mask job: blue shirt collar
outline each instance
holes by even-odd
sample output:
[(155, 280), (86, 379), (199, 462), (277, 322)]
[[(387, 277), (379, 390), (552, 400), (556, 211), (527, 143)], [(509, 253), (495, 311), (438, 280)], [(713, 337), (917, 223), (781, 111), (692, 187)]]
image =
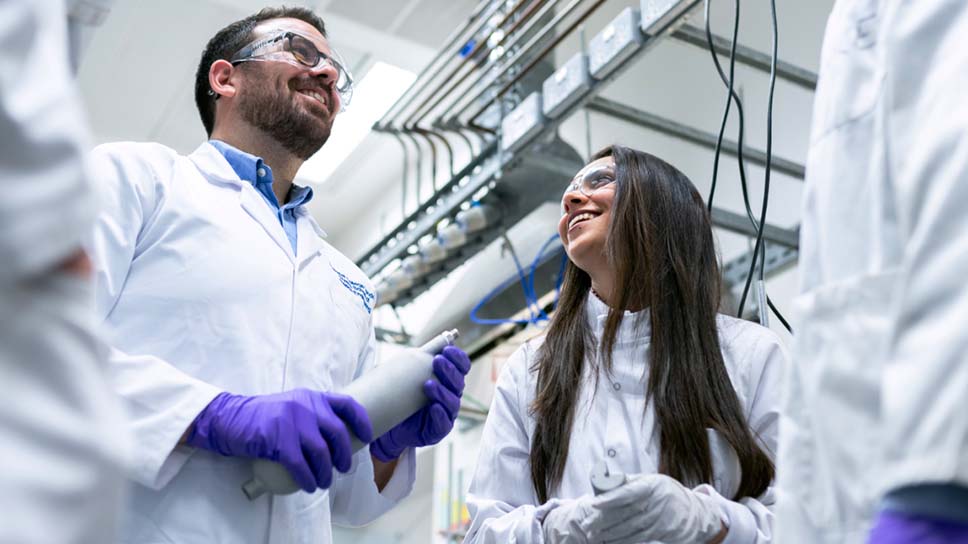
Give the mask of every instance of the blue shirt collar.
[(273, 177), (271, 168), (261, 158), (238, 149), (231, 145), (219, 140), (212, 139), (208, 141), (222, 154), (239, 178), (249, 182), (273, 204), (278, 208), (286, 208), (291, 209), (308, 203), (313, 197), (312, 188), (292, 185), (289, 195), (289, 201), (281, 207), (271, 189)]

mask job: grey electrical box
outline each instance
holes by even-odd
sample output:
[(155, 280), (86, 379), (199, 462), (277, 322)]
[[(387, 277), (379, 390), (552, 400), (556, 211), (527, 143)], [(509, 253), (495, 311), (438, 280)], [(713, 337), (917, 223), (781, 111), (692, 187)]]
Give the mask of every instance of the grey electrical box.
[(550, 117), (557, 117), (586, 93), (590, 89), (591, 79), (588, 70), (588, 59), (583, 53), (577, 53), (543, 82), (542, 88), (543, 100), (543, 112)]
[(589, 69), (592, 77), (599, 80), (604, 79), (616, 68), (640, 48), (644, 40), (639, 24), (641, 19), (639, 10), (627, 7), (601, 31), (593, 37), (589, 45)]
[(526, 98), (509, 114), (503, 120), (501, 126), (501, 146), (504, 151), (513, 151), (519, 148), (537, 134), (541, 132), (544, 121), (544, 117), (542, 113), (542, 96), (540, 92), (534, 92)]
[(700, 0), (641, 0), (641, 20), (640, 24), (642, 32), (647, 36), (654, 36), (662, 33), (683, 14), (698, 4)]

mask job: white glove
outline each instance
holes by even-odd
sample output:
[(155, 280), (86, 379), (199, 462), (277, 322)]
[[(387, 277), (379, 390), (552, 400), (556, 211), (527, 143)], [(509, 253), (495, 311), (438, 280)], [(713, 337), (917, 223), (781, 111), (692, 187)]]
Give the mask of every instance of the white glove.
[(556, 544), (586, 544), (603, 542), (602, 534), (613, 529), (615, 525), (635, 515), (639, 510), (635, 503), (636, 497), (623, 493), (624, 486), (598, 496), (587, 495), (576, 499), (552, 499), (559, 504), (547, 514), (542, 523), (543, 534), (545, 542)]
[(636, 477), (611, 493), (620, 492), (632, 499), (635, 512), (624, 511), (629, 517), (612, 525), (611, 529), (602, 532), (600, 536), (604, 543), (625, 544), (659, 541), (668, 544), (696, 544), (709, 542), (722, 531), (724, 515), (715, 500), (707, 495), (688, 489), (675, 479), (661, 474), (648, 474)]

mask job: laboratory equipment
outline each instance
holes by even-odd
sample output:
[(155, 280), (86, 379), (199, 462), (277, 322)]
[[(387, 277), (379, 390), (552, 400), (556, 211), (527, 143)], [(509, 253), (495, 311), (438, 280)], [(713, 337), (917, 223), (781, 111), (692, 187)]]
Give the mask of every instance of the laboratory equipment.
[(562, 66), (543, 82), (542, 89), (542, 112), (550, 118), (554, 118), (566, 111), (591, 89), (591, 80), (588, 70), (588, 61), (587, 56), (579, 52), (574, 55)]
[(591, 484), (596, 495), (600, 495), (607, 492), (618, 488), (626, 483), (627, 477), (623, 472), (612, 469), (606, 461), (602, 460), (593, 467), (590, 477)]
[(544, 116), (542, 112), (542, 96), (540, 92), (533, 92), (527, 97), (508, 115), (504, 118), (501, 124), (501, 146), (504, 151), (513, 151), (518, 149), (543, 130)]
[(641, 19), (639, 10), (627, 7), (601, 31), (593, 37), (589, 45), (589, 70), (592, 77), (599, 80), (605, 79), (609, 75), (640, 48), (644, 40), (638, 24)]

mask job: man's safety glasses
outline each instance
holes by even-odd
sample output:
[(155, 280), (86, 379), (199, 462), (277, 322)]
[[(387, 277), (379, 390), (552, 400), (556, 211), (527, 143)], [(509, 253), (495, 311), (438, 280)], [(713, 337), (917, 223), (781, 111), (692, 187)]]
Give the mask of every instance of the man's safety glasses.
[(229, 60), (233, 64), (251, 61), (280, 61), (311, 69), (315, 69), (327, 63), (335, 69), (338, 74), (335, 87), (340, 96), (343, 108), (350, 103), (353, 91), (353, 81), (352, 77), (338, 53), (334, 50), (329, 54), (319, 51), (313, 41), (308, 38), (291, 31), (279, 30), (267, 36), (256, 40), (243, 47)]

